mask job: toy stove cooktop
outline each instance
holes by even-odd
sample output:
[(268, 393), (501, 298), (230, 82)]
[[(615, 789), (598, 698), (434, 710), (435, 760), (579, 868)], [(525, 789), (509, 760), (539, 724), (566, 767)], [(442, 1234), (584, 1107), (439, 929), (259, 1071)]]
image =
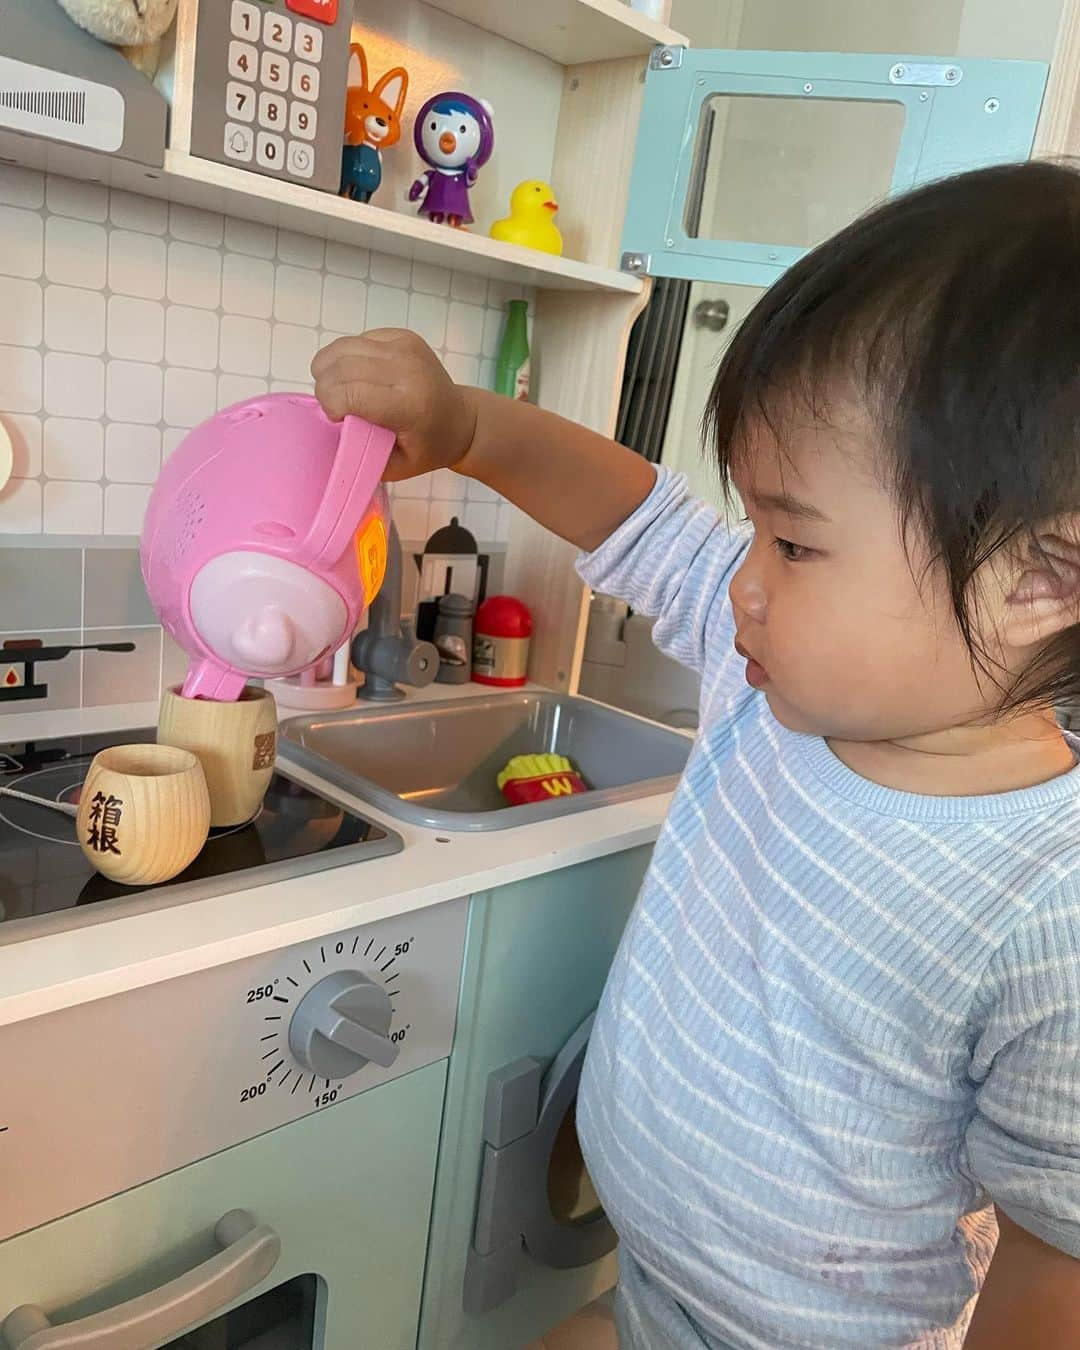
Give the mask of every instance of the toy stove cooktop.
[[(76, 841), (74, 819), (48, 809), (0, 795), (0, 945), (121, 916), (228, 893), (401, 851), (401, 837), (278, 772), (272, 779), (260, 814), (246, 825), (212, 830), (206, 846), (188, 869), (169, 882), (153, 887), (124, 887), (105, 878), (90, 867)], [(76, 803), (93, 755), (112, 744), (154, 741), (154, 729), (0, 744), (0, 783), (43, 798)]]

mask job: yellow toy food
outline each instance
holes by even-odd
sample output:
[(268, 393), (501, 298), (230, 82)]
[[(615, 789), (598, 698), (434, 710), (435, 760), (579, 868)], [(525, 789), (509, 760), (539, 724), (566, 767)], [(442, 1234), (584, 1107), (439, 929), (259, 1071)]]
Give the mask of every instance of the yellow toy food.
[(497, 777), (497, 786), (512, 806), (548, 800), (587, 791), (586, 785), (569, 759), (554, 755), (534, 755), (514, 757)]
[(554, 217), (559, 208), (551, 185), (541, 180), (528, 180), (519, 184), (512, 193), (509, 216), (494, 223), (490, 231), (491, 238), (559, 255), (563, 253), (563, 240), (560, 232), (554, 223)]

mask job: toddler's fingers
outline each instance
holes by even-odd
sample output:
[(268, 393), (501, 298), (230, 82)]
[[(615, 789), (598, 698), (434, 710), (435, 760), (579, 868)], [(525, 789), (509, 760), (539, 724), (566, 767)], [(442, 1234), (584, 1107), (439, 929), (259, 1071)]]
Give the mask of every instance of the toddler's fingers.
[(334, 420), (340, 420), (348, 414), (360, 416), (374, 423), (398, 431), (406, 424), (408, 409), (408, 399), (396, 385), (378, 380), (370, 380), (351, 372), (349, 367), (334, 366), (329, 373), (315, 383), (315, 395), (327, 415)]
[(311, 363), (311, 373), (316, 379), (333, 364), (346, 357), (356, 355), (365, 355), (385, 360), (394, 358), (393, 347), (401, 345), (402, 340), (413, 336), (404, 330), (390, 329), (374, 329), (361, 334), (337, 338), (317, 352)]

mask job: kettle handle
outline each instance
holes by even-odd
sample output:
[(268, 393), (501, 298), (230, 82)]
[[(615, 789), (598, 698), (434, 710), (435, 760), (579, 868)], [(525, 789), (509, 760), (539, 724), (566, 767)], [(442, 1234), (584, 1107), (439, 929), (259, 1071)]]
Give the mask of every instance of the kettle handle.
[(360, 524), (381, 481), (395, 443), (394, 432), (356, 417), (347, 416), (342, 423), (338, 447), (318, 510), (295, 558), (302, 565), (332, 567), (344, 553)]

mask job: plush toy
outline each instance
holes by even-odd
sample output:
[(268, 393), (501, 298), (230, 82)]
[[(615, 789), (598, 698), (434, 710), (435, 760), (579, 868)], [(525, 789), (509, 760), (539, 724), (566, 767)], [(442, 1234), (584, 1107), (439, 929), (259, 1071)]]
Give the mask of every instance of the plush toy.
[(77, 24), (95, 37), (118, 48), (147, 78), (153, 78), (159, 62), (161, 40), (171, 25), (176, 15), (178, 0), (58, 0), (59, 4)]

